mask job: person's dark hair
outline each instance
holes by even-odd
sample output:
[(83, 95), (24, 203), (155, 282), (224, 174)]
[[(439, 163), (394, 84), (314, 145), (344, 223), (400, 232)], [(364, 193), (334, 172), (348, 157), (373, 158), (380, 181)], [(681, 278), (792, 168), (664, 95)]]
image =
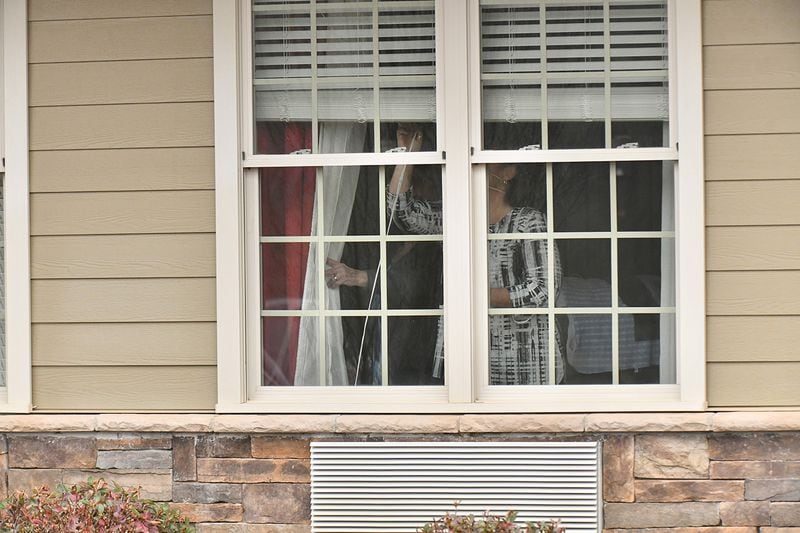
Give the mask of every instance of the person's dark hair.
[(546, 173), (544, 164), (521, 164), (517, 166), (517, 173), (514, 179), (509, 182), (508, 187), (505, 193), (505, 201), (512, 207), (532, 207), (543, 213), (546, 211)]

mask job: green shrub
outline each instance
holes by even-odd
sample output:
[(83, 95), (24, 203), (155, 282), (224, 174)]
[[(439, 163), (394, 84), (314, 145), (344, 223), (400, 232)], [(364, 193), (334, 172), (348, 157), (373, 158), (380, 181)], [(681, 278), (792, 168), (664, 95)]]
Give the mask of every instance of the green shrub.
[(448, 513), (421, 528), (418, 533), (564, 533), (565, 529), (559, 525), (559, 521), (529, 522), (523, 525), (515, 524), (517, 513), (510, 510), (505, 516), (493, 515), (487, 512), (480, 518), (472, 514), (462, 515)]
[(18, 492), (0, 502), (0, 532), (27, 533), (188, 533), (195, 531), (177, 510), (170, 509), (168, 505), (139, 498), (139, 489), (127, 490), (115, 484), (111, 487), (104, 480), (90, 480), (68, 487), (60, 484), (54, 492), (46, 487), (35, 489), (29, 494)]

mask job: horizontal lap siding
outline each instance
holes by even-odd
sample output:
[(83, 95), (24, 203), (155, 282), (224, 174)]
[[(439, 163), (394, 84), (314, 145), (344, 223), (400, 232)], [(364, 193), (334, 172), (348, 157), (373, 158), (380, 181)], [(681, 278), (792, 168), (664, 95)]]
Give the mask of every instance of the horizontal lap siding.
[(211, 410), (216, 402), (216, 368), (214, 220), (212, 23), (210, 0), (73, 0), (30, 0), (29, 5), (30, 162), (33, 371), (34, 404), (38, 410), (76, 411), (119, 410)]
[(794, 0), (704, 0), (703, 7), (705, 126), (707, 313), (708, 400), (710, 408), (800, 407), (800, 208), (800, 82), (800, 5)]

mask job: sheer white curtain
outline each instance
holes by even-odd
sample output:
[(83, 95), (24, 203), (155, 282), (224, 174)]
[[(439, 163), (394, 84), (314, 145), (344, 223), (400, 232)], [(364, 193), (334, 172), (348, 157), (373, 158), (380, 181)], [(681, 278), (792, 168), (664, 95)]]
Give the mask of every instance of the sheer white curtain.
[[(323, 359), (319, 344), (319, 318), (303, 316), (300, 323), (295, 385), (347, 385), (347, 375), (343, 347), (343, 334), (341, 317), (325, 317), (325, 350)], [(312, 235), (319, 235), (319, 197), (323, 197), (323, 226), (326, 235), (346, 235), (354, 202), (360, 170), (358, 166), (323, 168), (322, 193), (317, 188), (312, 219)], [(320, 125), (320, 153), (351, 153), (361, 151), (365, 142), (366, 125), (355, 122), (325, 123)], [(303, 303), (303, 310), (319, 309), (322, 301), (318, 293), (319, 265), (316, 250), (312, 250), (309, 254), (306, 270)], [(340, 261), (344, 242), (325, 243), (324, 257)], [(341, 309), (339, 289), (326, 289), (325, 302), (326, 309)], [(323, 371), (325, 382), (319, 383)]]

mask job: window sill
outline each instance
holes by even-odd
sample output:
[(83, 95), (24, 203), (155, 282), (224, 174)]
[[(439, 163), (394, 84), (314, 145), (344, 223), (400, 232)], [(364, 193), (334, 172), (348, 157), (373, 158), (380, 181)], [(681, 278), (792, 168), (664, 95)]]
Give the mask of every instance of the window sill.
[(574, 434), (648, 432), (674, 432), (797, 431), (800, 427), (800, 411), (737, 412), (665, 413), (654, 417), (652, 413), (561, 414), (547, 414), (385, 415), (274, 415), (148, 414), (46, 415), (42, 414), (20, 415), (0, 415), (0, 433), (73, 432), (223, 433), (306, 434), (355, 434), (359, 433), (416, 434), (569, 433)]

